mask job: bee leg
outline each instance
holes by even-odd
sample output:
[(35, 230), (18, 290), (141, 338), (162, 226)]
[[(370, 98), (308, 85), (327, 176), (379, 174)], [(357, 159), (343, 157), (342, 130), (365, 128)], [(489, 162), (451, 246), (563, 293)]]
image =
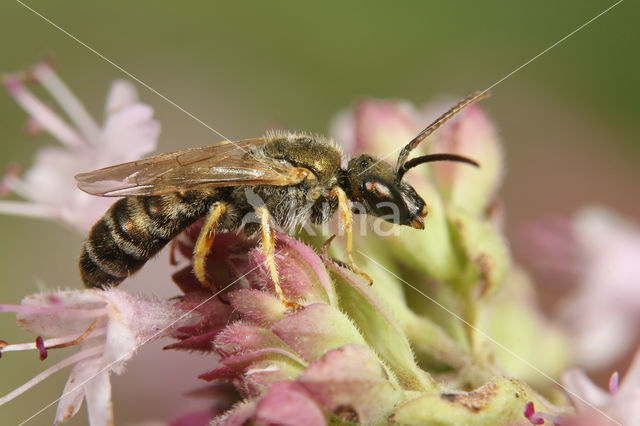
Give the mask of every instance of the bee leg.
[(360, 275), (368, 281), (371, 286), (374, 281), (355, 264), (352, 253), (353, 251), (353, 235), (352, 231), (353, 223), (353, 216), (346, 193), (338, 185), (330, 191), (330, 196), (338, 198), (339, 213), (340, 221), (345, 232), (347, 242), (346, 250), (349, 264), (352, 270)]
[(277, 295), (286, 307), (296, 310), (302, 307), (296, 303), (287, 301), (279, 284), (279, 276), (275, 259), (275, 231), (272, 225), (270, 213), (268, 211), (265, 207), (261, 207), (255, 210), (256, 215), (260, 218), (261, 222), (262, 240), (262, 250), (265, 256), (265, 261)]
[(220, 218), (226, 211), (226, 204), (221, 202), (216, 202), (211, 207), (202, 228), (195, 245), (193, 257), (193, 270), (198, 280), (206, 287), (211, 289), (213, 287), (206, 278), (206, 257), (210, 249), (215, 237), (216, 226)]

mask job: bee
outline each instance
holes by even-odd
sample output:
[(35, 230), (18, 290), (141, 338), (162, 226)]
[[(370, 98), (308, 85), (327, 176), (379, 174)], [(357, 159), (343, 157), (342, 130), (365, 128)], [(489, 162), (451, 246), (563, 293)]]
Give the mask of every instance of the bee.
[[(443, 124), (466, 107), (488, 96), (486, 91), (469, 96), (451, 108), (422, 131), (402, 149), (394, 167), (365, 153), (349, 160), (346, 168), (341, 167), (343, 154), (340, 147), (327, 138), (299, 133), (271, 132), (262, 137), (173, 152), (80, 174), (75, 177), (79, 188), (89, 194), (108, 197), (121, 197), (92, 228), (82, 248), (79, 265), (84, 286), (103, 288), (117, 285), (139, 269), (180, 233), (201, 217), (206, 218), (195, 245), (193, 256), (194, 274), (203, 285), (212, 288), (206, 273), (205, 260), (217, 232), (229, 232), (243, 228), (247, 235), (261, 235), (261, 245), (268, 271), (278, 297), (288, 307), (298, 306), (286, 300), (279, 285), (278, 272), (274, 258), (275, 246), (275, 228), (291, 234), (297, 226), (308, 221), (314, 224), (326, 223), (338, 209), (341, 224), (345, 231), (348, 263), (353, 270), (370, 280), (355, 264), (352, 254), (352, 222), (354, 213), (363, 213), (381, 218), (393, 223), (423, 229), (428, 209), (425, 202), (403, 178), (407, 171), (423, 163), (446, 160), (478, 165), (475, 161), (455, 154), (438, 154), (424, 155), (407, 161), (410, 152)], [(364, 210), (352, 211), (351, 203), (358, 203)], [(246, 222), (247, 215), (255, 215), (256, 221)]]

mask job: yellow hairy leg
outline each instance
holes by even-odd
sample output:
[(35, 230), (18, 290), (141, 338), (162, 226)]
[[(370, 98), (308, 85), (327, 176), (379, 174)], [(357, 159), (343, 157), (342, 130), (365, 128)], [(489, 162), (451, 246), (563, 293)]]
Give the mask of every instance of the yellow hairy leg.
[(213, 288), (207, 279), (206, 274), (206, 257), (209, 252), (214, 240), (217, 224), (222, 216), (226, 211), (226, 204), (221, 202), (216, 202), (211, 206), (194, 248), (193, 259), (193, 266), (194, 272), (198, 280), (205, 286), (209, 288)]
[(259, 207), (255, 212), (261, 221), (262, 241), (262, 249), (267, 267), (277, 295), (286, 307), (296, 310), (301, 308), (301, 306), (294, 302), (287, 301), (280, 286), (277, 265), (275, 261), (275, 231), (271, 222), (271, 215), (265, 207)]
[(353, 251), (353, 234), (352, 230), (353, 226), (353, 216), (346, 193), (340, 187), (336, 186), (330, 191), (330, 196), (338, 198), (339, 217), (342, 225), (345, 231), (346, 240), (346, 247), (348, 262), (352, 270), (363, 277), (372, 285), (373, 283), (372, 279), (355, 264), (352, 253)]

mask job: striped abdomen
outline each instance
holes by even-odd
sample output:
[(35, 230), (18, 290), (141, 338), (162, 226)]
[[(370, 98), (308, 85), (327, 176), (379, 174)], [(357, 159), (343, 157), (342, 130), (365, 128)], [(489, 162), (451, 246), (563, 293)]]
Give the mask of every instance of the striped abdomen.
[(79, 264), (82, 279), (86, 287), (100, 287), (116, 285), (141, 268), (145, 262), (160, 251), (165, 245), (196, 220), (205, 215), (212, 200), (210, 196), (191, 192), (186, 194), (171, 194), (159, 196), (129, 197), (117, 201), (92, 228), (87, 239), (83, 245)]

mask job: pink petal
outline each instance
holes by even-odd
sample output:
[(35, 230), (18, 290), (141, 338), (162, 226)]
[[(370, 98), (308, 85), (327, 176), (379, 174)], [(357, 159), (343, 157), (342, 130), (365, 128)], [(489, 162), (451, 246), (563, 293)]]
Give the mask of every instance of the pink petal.
[(29, 192), (21, 195), (29, 199), (60, 206), (64, 203), (72, 201), (76, 190), (74, 176), (82, 171), (86, 171), (87, 164), (76, 154), (64, 148), (49, 146), (39, 150), (36, 155), (33, 166), (25, 173), (23, 178)]
[[(337, 302), (334, 286), (320, 257), (316, 251), (307, 245), (296, 239), (283, 234), (278, 234), (277, 239), (282, 245), (288, 248), (287, 252), (290, 256), (288, 265), (283, 265), (281, 261), (278, 264), (282, 274), (290, 278), (283, 283), (283, 286), (297, 286), (296, 281), (307, 281), (313, 283), (313, 287), (307, 291), (313, 292), (314, 296), (304, 296), (309, 303), (314, 300), (321, 301), (328, 301), (329, 304), (335, 306)], [(324, 291), (325, 292), (319, 292), (318, 283)], [(301, 296), (307, 293), (301, 288)]]
[[(70, 374), (57, 407), (55, 422), (59, 423), (67, 421), (77, 413), (81, 406), (85, 395), (85, 391), (87, 383), (83, 383), (89, 380), (97, 374), (99, 374), (102, 364), (99, 358), (92, 359), (79, 362), (74, 366)], [(105, 372), (101, 374), (106, 376), (108, 381), (108, 373)]]
[(630, 419), (638, 419), (640, 415), (640, 348), (634, 356), (633, 360), (622, 381), (614, 398), (615, 403), (619, 408), (621, 414), (626, 413), (623, 418)]
[(262, 388), (260, 393), (262, 393), (275, 383), (283, 381), (294, 380), (299, 376), (303, 369), (303, 366), (297, 363), (294, 363), (284, 358), (274, 358), (260, 360), (251, 364), (246, 370), (244, 374), (245, 380)]
[(238, 372), (234, 369), (230, 367), (226, 366), (222, 366), (206, 373), (201, 374), (198, 378), (203, 380), (209, 382), (216, 380), (230, 380), (234, 379), (238, 376)]
[(271, 425), (275, 424), (285, 426), (325, 426), (327, 421), (323, 412), (301, 387), (295, 383), (287, 382), (281, 382), (272, 386), (266, 395), (258, 402), (254, 416), (256, 425)]
[(389, 374), (379, 360), (371, 350), (363, 346), (351, 344), (327, 352), (320, 360), (314, 362), (303, 372), (298, 381), (306, 390), (312, 398), (330, 411), (347, 421), (358, 423), (368, 424), (380, 421), (390, 414), (394, 406), (402, 400), (402, 391), (389, 382)]
[(135, 86), (129, 81), (117, 79), (113, 82), (108, 93), (106, 102), (105, 103), (105, 112), (107, 115), (112, 114), (126, 107), (138, 102), (138, 95)]
[(595, 385), (581, 369), (573, 368), (562, 374), (562, 384), (570, 391), (568, 394), (573, 403), (580, 409), (590, 409), (584, 401), (592, 405), (599, 407), (605, 406), (610, 399), (610, 395)]
[(184, 312), (191, 312), (190, 320), (176, 328), (179, 333), (183, 333), (189, 335), (197, 335), (212, 331), (219, 331), (231, 321), (237, 319), (237, 315), (233, 313), (233, 307), (224, 301), (219, 297), (213, 297), (209, 290), (200, 291), (196, 292), (192, 292), (187, 294), (175, 304), (179, 311)]
[(323, 354), (330, 350), (349, 343), (366, 344), (359, 332), (349, 319), (342, 312), (326, 304), (317, 303), (309, 305), (277, 322), (271, 327), (272, 331), (307, 361), (313, 361), (320, 358)]
[(242, 317), (262, 325), (269, 325), (285, 317), (285, 313), (287, 309), (276, 296), (259, 290), (249, 289), (241, 289), (229, 293), (229, 299), (232, 306), (240, 313)]
[(233, 408), (222, 415), (216, 418), (212, 421), (212, 425), (221, 426), (237, 426), (246, 425), (251, 420), (256, 408), (256, 401), (245, 401), (235, 405)]
[(338, 113), (333, 117), (329, 126), (329, 133), (332, 137), (343, 149), (348, 155), (353, 155), (359, 152), (356, 142), (355, 119), (354, 115), (351, 109), (346, 109)]
[(456, 117), (455, 121), (448, 123), (439, 132), (431, 147), (431, 152), (444, 152), (462, 155), (475, 160), (480, 164), (480, 168), (472, 167), (464, 164), (452, 162), (438, 162), (432, 164), (433, 175), (436, 183), (447, 199), (454, 205), (465, 208), (473, 215), (480, 215), (492, 200), (501, 182), (504, 169), (502, 148), (493, 125), (478, 105), (472, 105)]
[(214, 350), (213, 342), (220, 330), (214, 330), (200, 335), (182, 338), (177, 342), (167, 345), (163, 349), (167, 350), (169, 349), (182, 350), (206, 352), (210, 352)]
[(97, 375), (84, 385), (90, 425), (109, 425), (113, 424), (113, 406), (111, 398), (111, 387), (109, 379), (109, 372), (105, 371)]
[(243, 372), (260, 360), (271, 358), (281, 358), (283, 357), (301, 366), (305, 364), (297, 355), (289, 350), (280, 348), (263, 348), (254, 351), (235, 356), (224, 358), (220, 361), (227, 366), (236, 369), (236, 371)]
[[(355, 109), (356, 152), (363, 152), (378, 153), (382, 155), (387, 154), (392, 149), (401, 147), (412, 139), (419, 130), (419, 126), (417, 114), (413, 106), (407, 102), (387, 101), (367, 100), (359, 103)], [(390, 158), (394, 159), (397, 155)]]
[(216, 338), (214, 342), (216, 350), (224, 357), (236, 356), (248, 352), (271, 347), (279, 347), (286, 348), (286, 345), (269, 330), (255, 325), (242, 323), (236, 323), (225, 328)]
[(104, 142), (96, 148), (103, 154), (99, 157), (100, 163), (96, 166), (101, 167), (135, 160), (150, 152), (155, 150), (160, 130), (160, 124), (153, 118), (153, 108), (143, 104), (134, 104), (125, 107), (109, 115), (104, 125), (102, 138)]
[[(25, 307), (31, 307), (35, 310), (31, 312), (18, 313), (17, 320), (21, 327), (41, 335), (54, 337), (79, 334), (85, 331), (97, 317), (104, 316), (107, 303), (101, 291), (97, 290), (73, 290), (56, 292), (56, 302), (54, 303), (47, 293), (36, 294), (25, 297), (20, 304)], [(81, 316), (74, 315), (74, 310), (83, 315)], [(54, 310), (47, 310), (48, 306)], [(38, 308), (46, 308), (41, 310)]]

